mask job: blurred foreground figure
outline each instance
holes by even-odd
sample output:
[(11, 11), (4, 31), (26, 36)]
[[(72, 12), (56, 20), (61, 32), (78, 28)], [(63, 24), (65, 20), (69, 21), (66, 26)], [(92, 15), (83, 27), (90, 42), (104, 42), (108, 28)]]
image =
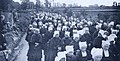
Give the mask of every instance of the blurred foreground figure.
[(9, 52), (6, 48), (7, 44), (6, 40), (4, 36), (3, 31), (4, 27), (3, 29), (4, 23), (3, 23), (5, 19), (5, 16), (3, 15), (1, 15), (0, 20), (1, 20), (0, 23), (0, 61), (8, 61), (6, 57), (6, 52), (8, 51)]

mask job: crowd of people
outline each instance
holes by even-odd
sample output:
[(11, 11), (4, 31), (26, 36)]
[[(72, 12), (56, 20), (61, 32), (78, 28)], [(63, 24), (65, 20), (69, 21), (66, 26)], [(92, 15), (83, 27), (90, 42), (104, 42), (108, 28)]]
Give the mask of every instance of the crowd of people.
[(104, 22), (103, 20), (95, 21), (91, 21), (84, 19), (79, 20), (79, 18), (75, 18), (71, 16), (72, 17), (63, 16), (59, 14), (55, 13), (43, 12), (39, 12), (35, 13), (34, 11), (31, 16), (31, 22), (28, 28), (27, 36), (26, 37), (27, 42), (28, 40), (29, 46), (29, 50), (27, 55), (28, 57), (28, 61), (41, 61), (42, 55), (42, 50), (44, 50), (45, 61), (55, 61), (55, 57), (56, 58), (58, 53), (61, 52), (69, 50), (66, 48), (72, 46), (73, 46), (73, 51), (71, 47), (71, 51), (68, 52), (64, 55), (66, 55), (66, 59), (61, 59), (60, 61), (64, 60), (67, 61), (119, 61), (120, 53), (120, 46), (119, 48), (120, 42), (120, 24), (117, 24), (113, 21)]

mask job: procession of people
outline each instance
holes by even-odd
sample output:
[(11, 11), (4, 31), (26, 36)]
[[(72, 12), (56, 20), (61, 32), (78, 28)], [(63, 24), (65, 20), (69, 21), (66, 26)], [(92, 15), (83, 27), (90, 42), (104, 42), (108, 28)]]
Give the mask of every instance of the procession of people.
[[(42, 61), (43, 53), (45, 61), (56, 61), (56, 57), (60, 58), (58, 56), (60, 52), (67, 52), (62, 56), (66, 55), (58, 61), (118, 61), (120, 60), (119, 56), (120, 58), (120, 24), (115, 22), (116, 21), (108, 21), (106, 22), (102, 20), (96, 21), (89, 20), (85, 19), (84, 18), (80, 19), (76, 17), (71, 16), (71, 17), (64, 16), (57, 13), (43, 12), (32, 12), (31, 14), (31, 18), (27, 33), (26, 40), (29, 44), (29, 49), (27, 54), (28, 58), (28, 61)], [(43, 50), (44, 52), (44, 53), (42, 52)], [(69, 48), (70, 47), (72, 48)]]

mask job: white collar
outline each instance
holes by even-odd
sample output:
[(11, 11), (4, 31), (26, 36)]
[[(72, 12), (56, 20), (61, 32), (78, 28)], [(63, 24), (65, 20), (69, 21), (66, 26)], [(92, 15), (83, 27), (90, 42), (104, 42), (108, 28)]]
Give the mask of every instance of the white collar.
[(80, 52), (82, 53), (82, 57), (86, 57), (87, 56), (87, 52), (85, 50), (84, 52)]
[(104, 50), (104, 53), (105, 57), (109, 57), (109, 51), (108, 50)]

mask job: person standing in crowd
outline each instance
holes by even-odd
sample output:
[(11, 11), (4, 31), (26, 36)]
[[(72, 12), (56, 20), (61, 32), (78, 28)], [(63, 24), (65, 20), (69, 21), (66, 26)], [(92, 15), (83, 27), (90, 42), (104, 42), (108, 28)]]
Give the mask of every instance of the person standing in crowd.
[(54, 35), (53, 36), (48, 42), (48, 46), (46, 56), (47, 54), (46, 61), (54, 61), (56, 56), (57, 56), (58, 51), (62, 50), (61, 49), (61, 43), (62, 45), (61, 38), (59, 36), (59, 31), (54, 31)]
[(34, 32), (33, 33), (34, 29), (32, 25), (29, 25), (28, 31), (27, 32), (26, 39), (25, 40), (29, 42), (31, 37)]
[(44, 45), (43, 46), (45, 57), (45, 61), (47, 61), (47, 57), (46, 59), (47, 55), (47, 49), (49, 46), (47, 44), (49, 40), (53, 37), (54, 32), (53, 27), (49, 26), (51, 27), (48, 27), (48, 30), (45, 34), (45, 36), (43, 40), (44, 40)]
[(95, 28), (95, 24), (94, 24), (90, 21), (88, 21), (88, 25), (90, 34), (93, 36), (94, 32), (98, 29)]
[(98, 48), (103, 48), (101, 47), (102, 45), (102, 40), (105, 40), (99, 32), (98, 35), (93, 41), (93, 47)]
[(62, 42), (63, 42), (62, 46), (63, 46), (62, 50), (65, 51), (65, 47), (68, 45), (71, 45), (72, 41), (73, 41), (71, 37), (70, 36), (70, 32), (67, 31), (66, 30), (64, 35), (66, 36), (63, 38), (62, 37)]
[(102, 30), (107, 30), (108, 26), (108, 24), (104, 22), (101, 27)]
[(104, 41), (103, 39), (102, 44), (103, 54), (102, 61), (113, 61), (113, 53), (112, 52), (109, 48), (110, 46), (110, 42), (108, 41)]
[(43, 24), (41, 29), (40, 30), (42, 36), (45, 36), (45, 34), (47, 31), (47, 26), (44, 24)]
[(109, 33), (110, 35), (112, 33), (111, 30), (112, 29), (114, 28), (114, 21), (112, 21), (108, 24), (108, 28), (106, 29)]
[(4, 24), (5, 17), (6, 16), (2, 15), (0, 17), (0, 61), (8, 61), (8, 59), (6, 59), (5, 50), (7, 51), (6, 46), (7, 46), (7, 42), (4, 36), (4, 32), (3, 31), (5, 23)]
[(61, 36), (60, 34), (61, 39), (66, 36), (64, 35), (66, 30), (67, 32), (68, 30), (67, 26), (63, 26), (61, 31), (60, 32)]
[(101, 61), (103, 56), (103, 49), (101, 48), (92, 48), (91, 53), (93, 61)]
[(66, 61), (77, 61), (77, 59), (75, 55), (74, 56), (74, 52), (71, 51), (67, 53), (66, 56)]
[(92, 36), (89, 32), (89, 28), (87, 27), (84, 28), (85, 33), (81, 36), (80, 41), (85, 42), (86, 40), (88, 47), (88, 48), (90, 51), (92, 47), (92, 43), (93, 41)]
[(87, 50), (87, 43), (85, 42), (79, 42), (79, 49), (81, 49), (77, 51), (76, 54), (77, 61), (92, 61), (92, 56), (90, 52), (90, 51)]
[(45, 37), (47, 43), (52, 37), (53, 37), (54, 31), (53, 27), (49, 26), (48, 29), (49, 30), (45, 33)]
[(97, 25), (96, 26), (96, 30), (93, 34), (92, 38), (95, 39), (98, 35), (99, 32), (101, 28), (101, 24)]
[(84, 27), (80, 24), (82, 23), (77, 23), (77, 30), (82, 30), (83, 28)]
[[(79, 34), (73, 34), (73, 42), (71, 44), (73, 45), (74, 51), (79, 50)], [(75, 53), (76, 53), (76, 52), (75, 51)]]
[(29, 48), (27, 56), (28, 56), (28, 61), (41, 61), (42, 55), (42, 45), (41, 47), (42, 43), (42, 35), (41, 37), (39, 29), (37, 29), (35, 28), (34, 32), (31, 37), (29, 41), (28, 40), (29, 46)]

